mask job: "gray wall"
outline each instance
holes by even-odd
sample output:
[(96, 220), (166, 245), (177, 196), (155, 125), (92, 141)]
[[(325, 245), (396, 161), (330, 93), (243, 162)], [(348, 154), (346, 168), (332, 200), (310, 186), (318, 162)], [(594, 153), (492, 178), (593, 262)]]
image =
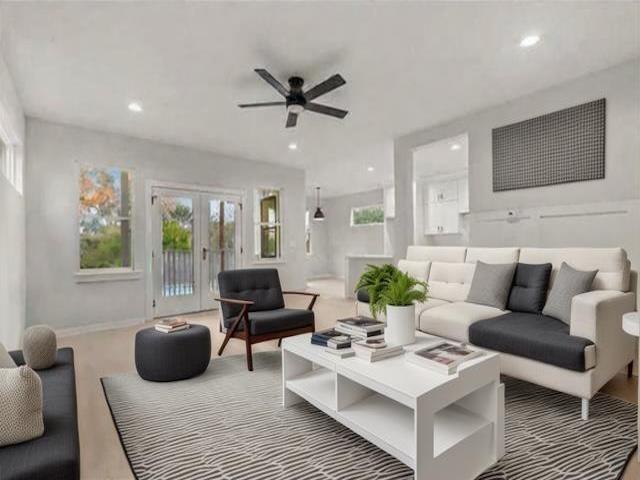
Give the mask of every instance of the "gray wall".
[[(345, 257), (349, 254), (382, 254), (384, 250), (384, 226), (365, 226), (351, 227), (350, 222), (351, 208), (379, 204), (383, 204), (383, 189), (374, 190), (348, 195), (329, 198), (322, 201), (322, 207), (327, 219), (316, 227), (322, 232), (320, 238), (324, 239), (321, 244), (316, 247), (315, 254), (326, 262), (317, 268), (319, 272), (324, 268), (326, 273), (333, 276), (344, 277), (345, 263)], [(310, 208), (312, 215), (315, 208)], [(316, 206), (314, 201), (311, 205)]]
[[(2, 174), (0, 174), (0, 341), (9, 349), (18, 348), (25, 325), (25, 205), (24, 198)], [(21, 158), (24, 150), (25, 119), (11, 79), (1, 54), (0, 55), (0, 127), (7, 132), (16, 148), (17, 153)]]
[(331, 275), (330, 268), (330, 259), (329, 240), (327, 223), (325, 221), (319, 222), (313, 221), (313, 216), (316, 206), (316, 201), (315, 197), (308, 197), (306, 201), (307, 208), (310, 216), (310, 224), (312, 244), (312, 253), (306, 256), (306, 278), (309, 279), (326, 277)]
[[(397, 256), (402, 256), (413, 239), (413, 211), (411, 181), (412, 148), (438, 140), (467, 132), (469, 137), (470, 244), (495, 245), (507, 245), (515, 243), (525, 246), (615, 245), (626, 247), (637, 268), (640, 258), (640, 239), (638, 235), (640, 186), (640, 61), (631, 62), (511, 101), (495, 107), (457, 119), (448, 123), (404, 136), (396, 139), (394, 149), (394, 168), (396, 187), (396, 219), (389, 223), (393, 252)], [(606, 150), (606, 179), (528, 189), (494, 193), (492, 189), (492, 168), (491, 129), (603, 97), (607, 99)], [(628, 213), (615, 216), (577, 216), (551, 223), (540, 219), (540, 212), (554, 211), (560, 214), (565, 210), (573, 213), (618, 210), (622, 209)], [(509, 209), (517, 209), (531, 213), (531, 220), (496, 228), (496, 223), (484, 223), (486, 215), (493, 214), (499, 219)]]
[[(247, 194), (244, 213), (244, 267), (253, 266), (253, 192), (258, 187), (281, 187), (283, 207), (283, 242), (284, 262), (277, 264), (285, 288), (304, 288), (304, 271), (298, 266), (304, 264), (304, 238), (305, 178), (303, 170), (226, 157), (206, 152), (28, 118), (27, 123), (28, 167), (27, 174), (27, 324), (46, 322), (57, 328), (140, 320), (145, 318), (145, 282), (151, 282), (149, 263), (150, 252), (145, 251), (145, 222), (147, 211), (145, 199), (145, 182), (151, 180), (243, 190)], [(143, 279), (94, 283), (77, 283), (74, 274), (77, 270), (77, 241), (78, 163), (100, 166), (119, 166), (132, 169), (134, 177), (134, 251), (135, 267), (143, 272)]]

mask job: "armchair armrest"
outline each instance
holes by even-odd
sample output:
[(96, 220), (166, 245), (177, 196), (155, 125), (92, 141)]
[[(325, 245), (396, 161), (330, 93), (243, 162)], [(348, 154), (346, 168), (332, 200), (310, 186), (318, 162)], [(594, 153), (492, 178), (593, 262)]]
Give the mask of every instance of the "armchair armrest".
[(608, 290), (596, 290), (573, 296), (571, 309), (570, 332), (571, 336), (578, 336), (589, 339), (597, 345), (618, 330), (622, 332), (622, 314), (635, 310), (635, 297), (633, 293)]
[(313, 297), (310, 302), (307, 308), (307, 310), (312, 310), (314, 305), (316, 301), (319, 296), (319, 294), (310, 292), (300, 291), (283, 291), (282, 293), (286, 295), (287, 294), (303, 295), (307, 296), (311, 296)]
[(248, 306), (253, 305), (255, 302), (247, 300), (236, 299), (232, 299), (220, 297), (215, 297), (214, 300), (221, 302), (239, 305), (243, 305)]

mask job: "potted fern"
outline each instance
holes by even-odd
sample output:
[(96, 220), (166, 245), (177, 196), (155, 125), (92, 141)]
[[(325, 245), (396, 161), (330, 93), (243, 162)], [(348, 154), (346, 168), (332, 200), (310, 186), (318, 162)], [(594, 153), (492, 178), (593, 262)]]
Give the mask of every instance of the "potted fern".
[(390, 344), (409, 344), (415, 342), (415, 303), (427, 301), (428, 283), (416, 279), (406, 273), (402, 272), (392, 265), (387, 264), (380, 266), (369, 265), (358, 282), (356, 289), (365, 288), (369, 294), (370, 300), (369, 307), (375, 319), (381, 313), (386, 314), (385, 340)]

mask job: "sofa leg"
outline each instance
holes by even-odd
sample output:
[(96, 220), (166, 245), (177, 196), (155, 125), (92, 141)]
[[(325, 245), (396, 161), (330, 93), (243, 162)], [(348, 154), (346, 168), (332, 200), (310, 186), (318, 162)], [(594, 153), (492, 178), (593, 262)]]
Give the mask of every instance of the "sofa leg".
[(629, 363), (627, 367), (627, 376), (628, 378), (632, 378), (633, 376), (633, 369), (634, 363), (633, 361)]
[(582, 399), (582, 408), (581, 417), (583, 421), (587, 421), (589, 418), (589, 399)]

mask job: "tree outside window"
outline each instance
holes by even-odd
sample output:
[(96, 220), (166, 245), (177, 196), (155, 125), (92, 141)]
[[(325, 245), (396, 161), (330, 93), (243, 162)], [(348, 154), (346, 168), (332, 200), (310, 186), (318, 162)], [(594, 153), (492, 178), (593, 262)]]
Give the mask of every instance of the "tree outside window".
[(369, 206), (352, 208), (351, 213), (351, 226), (376, 225), (380, 225), (384, 223), (384, 210), (383, 205), (375, 205)]
[(129, 171), (117, 168), (103, 168), (81, 167), (79, 183), (80, 190), (79, 208), (80, 269), (132, 268), (132, 236), (131, 223), (132, 201), (131, 194), (132, 176)]
[(281, 258), (282, 231), (280, 205), (280, 191), (271, 189), (261, 189), (256, 191), (257, 204), (256, 238), (256, 255), (258, 259), (277, 259)]

